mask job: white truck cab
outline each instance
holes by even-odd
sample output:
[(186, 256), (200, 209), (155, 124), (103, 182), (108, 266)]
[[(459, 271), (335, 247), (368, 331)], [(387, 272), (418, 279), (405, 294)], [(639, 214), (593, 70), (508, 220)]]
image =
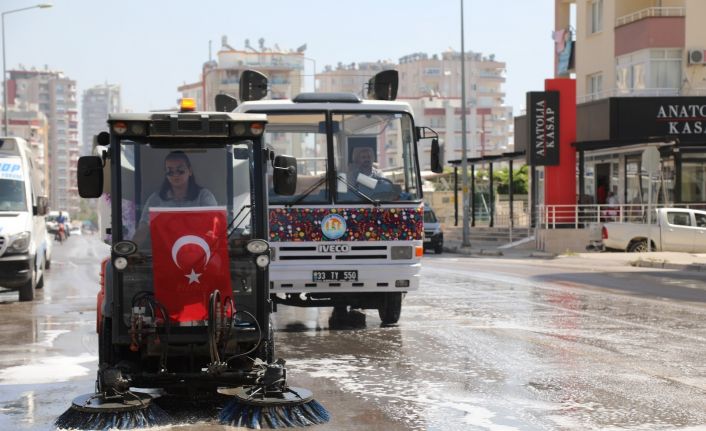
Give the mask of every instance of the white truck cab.
[(15, 137), (0, 137), (0, 288), (19, 291), (19, 301), (30, 301), (34, 299), (34, 289), (43, 287), (44, 270), (49, 266), (51, 250), (45, 224), (45, 216), (47, 209), (47, 198), (44, 196), (38, 171), (34, 166), (30, 147), (24, 139)]

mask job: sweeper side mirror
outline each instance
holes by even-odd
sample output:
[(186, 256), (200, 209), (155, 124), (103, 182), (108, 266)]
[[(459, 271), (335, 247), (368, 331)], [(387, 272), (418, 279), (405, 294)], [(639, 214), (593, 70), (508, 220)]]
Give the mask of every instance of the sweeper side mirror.
[(78, 159), (77, 178), (79, 193), (80, 197), (85, 198), (97, 198), (101, 196), (103, 191), (103, 162), (101, 156), (83, 156)]
[(273, 178), (274, 192), (277, 194), (290, 196), (295, 193), (297, 181), (297, 173), (296, 158), (291, 156), (283, 155), (277, 155), (274, 160), (274, 166)]

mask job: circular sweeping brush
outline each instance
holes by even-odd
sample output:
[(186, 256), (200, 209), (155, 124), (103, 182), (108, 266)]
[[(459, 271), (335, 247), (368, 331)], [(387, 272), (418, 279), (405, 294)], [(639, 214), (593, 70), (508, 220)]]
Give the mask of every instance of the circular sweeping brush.
[(267, 391), (261, 386), (243, 387), (218, 389), (221, 394), (232, 396), (232, 400), (224, 407), (219, 416), (220, 424), (256, 429), (273, 428), (301, 427), (325, 423), (330, 420), (330, 414), (323, 406), (313, 399), (313, 394), (307, 389), (291, 387), (273, 391)]
[(127, 429), (142, 428), (169, 424), (170, 416), (163, 410), (152, 402), (152, 397), (148, 394), (129, 391), (118, 395), (107, 396), (103, 393), (87, 394), (76, 397), (73, 401), (71, 407), (60, 416), (55, 422), (55, 426), (60, 429), (103, 430), (116, 429)]

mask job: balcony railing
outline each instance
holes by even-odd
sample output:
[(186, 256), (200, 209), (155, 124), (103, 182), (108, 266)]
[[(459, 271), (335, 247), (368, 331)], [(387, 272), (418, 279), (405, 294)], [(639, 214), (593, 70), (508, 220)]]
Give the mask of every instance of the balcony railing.
[(596, 93), (592, 93), (577, 97), (577, 103), (583, 103), (613, 97), (671, 97), (683, 95), (694, 96), (706, 96), (706, 88), (689, 89), (688, 94), (682, 94), (678, 88), (655, 88), (635, 89), (627, 90), (614, 88), (616, 89), (606, 90)]
[(649, 8), (643, 9), (630, 14), (619, 17), (616, 20), (616, 27), (624, 25), (647, 18), (654, 17), (676, 17), (685, 16), (685, 7), (651, 7)]

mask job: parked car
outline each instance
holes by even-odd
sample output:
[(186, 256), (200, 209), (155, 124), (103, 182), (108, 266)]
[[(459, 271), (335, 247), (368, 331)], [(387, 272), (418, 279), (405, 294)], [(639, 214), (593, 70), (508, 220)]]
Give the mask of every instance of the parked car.
[(706, 253), (706, 211), (677, 208), (660, 208), (655, 210), (651, 224), (633, 223), (619, 223), (615, 222), (605, 223), (602, 228), (602, 242), (605, 249), (610, 250), (620, 250), (634, 252), (641, 252), (648, 251), (648, 240), (651, 245), (651, 251), (672, 251)]
[(423, 219), (424, 225), (424, 250), (430, 249), (434, 250), (436, 254), (441, 254), (443, 250), (443, 232), (440, 223), (433, 210), (429, 205), (425, 204), (424, 209), (424, 215)]

